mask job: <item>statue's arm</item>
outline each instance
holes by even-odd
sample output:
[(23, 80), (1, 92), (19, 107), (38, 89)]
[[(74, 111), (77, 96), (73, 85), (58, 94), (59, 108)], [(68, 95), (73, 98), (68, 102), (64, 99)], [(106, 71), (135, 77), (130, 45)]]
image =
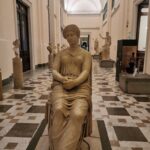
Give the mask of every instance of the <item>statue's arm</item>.
[(80, 75), (75, 79), (75, 82), (76, 86), (80, 85), (82, 83), (86, 80), (87, 80), (90, 74), (91, 70), (92, 63), (92, 59), (91, 54), (87, 53), (85, 56), (85, 59), (82, 67), (82, 71)]
[(63, 82), (67, 79), (59, 73), (60, 69), (60, 53), (56, 53), (58, 54), (56, 55), (54, 60), (52, 73), (53, 75), (54, 80), (56, 80), (60, 82)]

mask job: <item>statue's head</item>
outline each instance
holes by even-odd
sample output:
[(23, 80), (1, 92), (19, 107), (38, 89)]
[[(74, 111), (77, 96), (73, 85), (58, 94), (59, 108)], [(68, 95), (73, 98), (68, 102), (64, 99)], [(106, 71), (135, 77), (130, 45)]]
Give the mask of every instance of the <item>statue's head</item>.
[(66, 39), (67, 32), (71, 31), (75, 33), (77, 36), (78, 37), (80, 37), (80, 31), (77, 25), (73, 24), (69, 24), (71, 25), (68, 25), (64, 28), (63, 33), (64, 38)]
[(52, 48), (50, 44), (48, 47), (47, 45), (47, 50), (51, 53), (52, 52)]
[(13, 41), (13, 44), (15, 48), (19, 48), (20, 43), (19, 39), (15, 39), (17, 40)]

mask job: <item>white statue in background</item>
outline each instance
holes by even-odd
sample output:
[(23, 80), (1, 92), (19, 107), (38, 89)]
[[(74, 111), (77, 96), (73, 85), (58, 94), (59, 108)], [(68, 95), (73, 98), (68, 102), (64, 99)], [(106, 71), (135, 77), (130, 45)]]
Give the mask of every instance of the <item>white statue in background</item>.
[(20, 42), (17, 38), (14, 42), (13, 40), (13, 47), (14, 45), (13, 50), (14, 52), (16, 57), (19, 57), (19, 50)]
[(103, 37), (100, 33), (99, 35), (101, 38), (105, 40), (105, 42), (103, 46), (102, 47), (103, 59), (109, 59), (110, 55), (109, 57), (110, 53), (111, 39), (111, 35), (110, 37), (109, 32), (106, 32), (106, 37)]
[(97, 55), (99, 52), (99, 43), (97, 37), (94, 42), (94, 49)]

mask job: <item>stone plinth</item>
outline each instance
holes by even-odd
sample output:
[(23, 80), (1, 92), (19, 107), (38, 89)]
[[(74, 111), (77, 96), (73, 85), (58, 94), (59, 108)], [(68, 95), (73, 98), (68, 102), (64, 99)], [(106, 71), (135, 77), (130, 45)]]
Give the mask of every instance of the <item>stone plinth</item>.
[(13, 72), (14, 86), (15, 89), (18, 89), (23, 87), (23, 71), (22, 62), (20, 58), (19, 57), (15, 57), (14, 59), (13, 57)]
[(114, 61), (109, 59), (107, 60), (100, 60), (100, 67), (109, 68), (113, 68), (114, 64)]
[(101, 57), (97, 54), (94, 54), (93, 57), (93, 59), (99, 60), (100, 58)]
[(2, 85), (2, 75), (0, 70), (0, 102), (3, 98), (3, 94)]
[(121, 73), (119, 77), (119, 85), (122, 90), (127, 93), (134, 94), (150, 94), (150, 75), (144, 74), (139, 74), (134, 77), (133, 75), (129, 74)]
[(53, 55), (51, 54), (48, 55), (48, 59), (49, 63), (48, 61), (49, 68), (52, 68), (53, 64)]

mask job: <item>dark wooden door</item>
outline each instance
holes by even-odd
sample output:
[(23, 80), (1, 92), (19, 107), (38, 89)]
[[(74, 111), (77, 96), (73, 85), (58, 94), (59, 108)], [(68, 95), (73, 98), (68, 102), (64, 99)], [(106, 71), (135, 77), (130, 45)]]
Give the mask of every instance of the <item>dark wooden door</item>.
[(17, 14), (18, 30), (18, 36), (20, 40), (20, 57), (22, 58), (23, 66), (23, 70), (24, 72), (30, 70), (30, 57), (29, 42), (29, 38), (28, 23), (28, 7), (25, 5), (19, 0), (17, 0), (16, 7), (17, 5)]

